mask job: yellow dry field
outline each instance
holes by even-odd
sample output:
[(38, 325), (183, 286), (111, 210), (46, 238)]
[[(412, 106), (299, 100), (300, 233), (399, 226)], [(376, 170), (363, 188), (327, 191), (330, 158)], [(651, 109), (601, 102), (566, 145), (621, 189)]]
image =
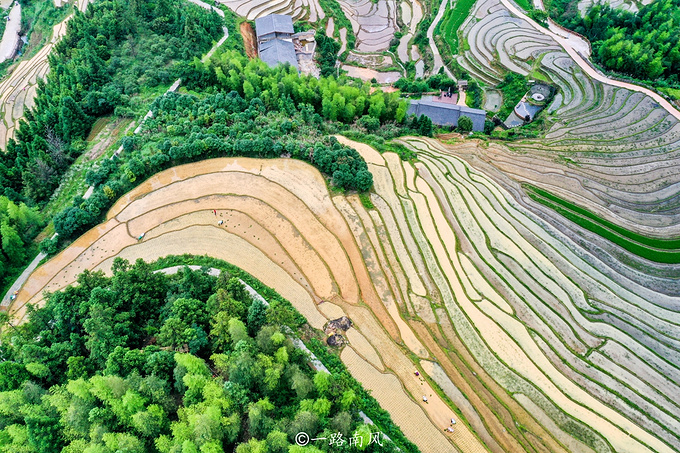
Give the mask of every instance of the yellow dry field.
[[(409, 228), (408, 222), (404, 216), (400, 199), (394, 191), (394, 184), (388, 169), (381, 166), (369, 165), (369, 169), (374, 177), (374, 188), (384, 203), (379, 202), (376, 206), (386, 219), (386, 226), (394, 232), (395, 241), (403, 240), (406, 251), (397, 244), (398, 251), (405, 251), (411, 257), (403, 261), (404, 269), (413, 287), (414, 292), (424, 297), (428, 292), (432, 294), (436, 291), (434, 285), (427, 277), (427, 270), (422, 257), (418, 252), (418, 248)], [(392, 215), (395, 222), (391, 222)]]
[(333, 136), (343, 145), (350, 146), (358, 151), (369, 165), (370, 164), (385, 166), (385, 163), (380, 153), (370, 146), (363, 143), (357, 142), (340, 135)]
[(399, 257), (399, 263), (404, 273), (397, 276), (397, 277), (408, 281), (408, 285), (413, 292), (421, 296), (425, 296), (427, 292), (420, 276), (416, 269), (414, 264), (403, 240), (402, 234), (390, 208), (387, 204), (384, 199), (374, 194), (372, 197), (372, 201), (378, 212), (375, 214), (380, 216), (387, 234), (383, 241), (388, 238), (392, 245), (387, 252), (390, 256), (395, 255), (394, 258)]
[[(358, 290), (351, 264), (345, 251), (351, 243), (344, 244), (328, 225), (342, 232), (346, 225), (333, 206), (330, 198), (322, 196), (319, 186), (325, 190), (325, 183), (318, 172), (311, 175), (307, 184), (301, 174), (309, 173), (309, 166), (301, 166), (302, 162), (291, 160), (273, 160), (271, 166), (263, 167), (260, 160), (239, 158), (235, 159), (218, 159), (196, 163), (197, 168), (192, 171), (191, 165), (176, 167), (151, 178), (116, 203), (109, 214), (109, 218), (114, 216), (121, 221), (126, 221), (166, 205), (173, 205), (188, 200), (196, 200), (208, 194), (217, 194), (224, 196), (254, 198), (271, 207), (275, 206), (277, 221), (289, 223), (312, 247), (306, 247), (320, 257), (333, 272), (334, 281), (343, 299), (358, 303)], [(252, 203), (246, 203), (255, 216), (261, 215)], [(265, 227), (275, 218), (270, 208), (271, 219), (262, 220)], [(328, 284), (327, 278), (319, 275), (320, 285)], [(225, 204), (215, 205), (206, 205), (208, 210), (217, 209)], [(313, 205), (313, 209), (303, 201), (304, 197)], [(141, 234), (144, 230), (137, 229), (133, 235)], [(285, 181), (285, 174), (291, 175), (290, 181)], [(352, 239), (347, 230), (343, 235)], [(331, 294), (319, 294), (327, 299)], [(228, 173), (230, 178), (224, 178), (224, 173)], [(310, 283), (315, 284), (313, 277)]]
[[(292, 302), (297, 310), (306, 317), (312, 326), (321, 329), (327, 320), (319, 312), (311, 295), (283, 269), (272, 261), (259, 249), (240, 237), (215, 226), (195, 225), (178, 231), (170, 232), (147, 241), (142, 241), (124, 249), (118, 256), (130, 260), (141, 258), (148, 261), (152, 261), (168, 254), (167, 250), (186, 251), (181, 253), (189, 253), (197, 255), (208, 255), (234, 263), (269, 286), (276, 288), (281, 295)], [(112, 260), (107, 260), (96, 268), (108, 271), (112, 265)]]
[[(336, 318), (347, 314), (356, 326), (347, 333), (350, 344), (340, 355), (350, 371), (374, 395), (408, 437), (425, 452), (499, 452), (508, 450), (608, 452), (672, 452), (669, 429), (657, 425), (650, 414), (616, 410), (626, 397), (674, 414), (673, 402), (656, 398), (653, 392), (671, 388), (673, 360), (663, 360), (623, 330), (584, 315), (581, 310), (590, 303), (585, 287), (627, 309), (625, 316), (642, 315), (670, 337), (677, 320), (666, 309), (633, 294), (583, 259), (576, 259), (573, 244), (552, 233), (502, 187), (431, 140), (412, 139), (402, 142), (420, 153), (415, 165), (340, 137), (340, 141), (356, 148), (366, 159), (374, 176), (373, 209), (366, 209), (356, 195), (330, 195), (320, 173), (303, 162), (287, 159), (264, 160), (243, 158), (215, 159), (179, 166), (157, 174), (120, 199), (109, 212), (106, 220), (36, 271), (21, 290), (11, 311), (23, 317), (26, 302), (41, 303), (43, 290), (53, 291), (72, 283), (83, 269), (110, 269), (114, 257), (154, 259), (170, 254), (211, 255), (239, 266), (287, 298), (317, 328)], [(631, 374), (618, 393), (593, 385), (605, 372), (609, 383)], [(421, 368), (449, 395), (451, 408), (423, 376), (414, 375)], [(458, 419), (453, 433), (445, 432), (452, 418)], [(577, 371), (586, 375), (580, 380), (572, 378)], [(413, 362), (422, 358), (422, 368)]]
[[(438, 434), (446, 452), (454, 447), (438, 430), (452, 412), (431, 390), (412, 375), (414, 366), (393, 340), (403, 332), (407, 344), (423, 355), (428, 353), (400, 317), (395, 301), (380, 299), (391, 291), (383, 273), (378, 284), (374, 282), (354, 233), (328, 194), (324, 181), (318, 172), (308, 165), (292, 160), (239, 159), (219, 159), (173, 168), (152, 177), (120, 200), (108, 213), (106, 222), (85, 234), (60, 254), (36, 270), (21, 290), (11, 310), (18, 319), (24, 316), (26, 303), (42, 304), (44, 291), (55, 291), (73, 283), (77, 275), (85, 269), (109, 272), (114, 258), (154, 260), (165, 255), (187, 253), (213, 256), (237, 265), (277, 291), (293, 303), (315, 328), (322, 328), (327, 321), (348, 313), (357, 327), (348, 333), (349, 341), (364, 357), (381, 370), (388, 367), (406, 382), (411, 394), (423, 392), (433, 396), (423, 413), (426, 426), (417, 426), (418, 431), (429, 430)], [(428, 441), (415, 440), (424, 451), (428, 451)], [(371, 309), (357, 307), (356, 303), (366, 303)], [(341, 201), (349, 210), (353, 209), (347, 201)], [(378, 241), (375, 231), (371, 230), (373, 241)], [(372, 218), (363, 212), (367, 222)], [(476, 439), (469, 433), (464, 438)], [(477, 440), (477, 448), (483, 450)]]
[(360, 356), (368, 361), (375, 368), (382, 372), (384, 371), (384, 367), (377, 352), (370, 343), (359, 331), (354, 328), (352, 328), (346, 332), (348, 341), (351, 346)]
[(393, 153), (388, 153), (383, 156), (393, 178), (396, 192), (400, 196), (405, 197), (407, 196), (406, 187), (406, 183), (404, 169), (402, 166), (402, 162), (399, 156)]
[[(398, 293), (401, 300), (397, 285), (391, 269), (388, 264), (382, 248), (382, 242), (376, 233), (373, 221), (359, 200), (357, 196), (349, 196), (348, 200), (362, 223), (364, 234), (360, 234), (356, 240), (373, 256), (365, 261), (372, 263), (375, 269), (372, 273), (372, 280), (376, 288), (381, 288), (382, 292), (381, 299), (385, 304), (391, 317), (397, 325), (402, 339), (408, 348), (421, 358), (429, 358), (429, 353), (402, 318), (397, 305), (394, 301), (394, 295)], [(370, 239), (370, 243), (366, 243), (366, 236)], [(402, 298), (402, 307), (404, 303)]]
[(411, 351), (423, 358), (428, 358), (428, 353), (420, 342), (406, 325), (400, 316), (394, 298), (394, 294), (389, 286), (384, 273), (377, 259), (369, 238), (373, 232), (372, 224), (362, 223), (348, 201), (343, 197), (335, 197), (334, 200), (338, 209), (345, 217), (358, 242), (363, 254), (363, 258), (371, 278), (371, 281), (379, 299), (387, 310), (389, 317), (380, 316), (381, 312), (376, 314), (384, 325), (389, 322), (394, 322), (399, 330), (400, 339), (404, 342)]
[[(451, 446), (443, 433), (430, 423), (425, 412), (405, 392), (396, 376), (388, 373), (383, 374), (358, 355), (352, 348), (345, 348), (341, 355), (341, 359), (353, 376), (359, 380), (384, 409), (389, 412), (394, 422), (401, 428), (405, 435), (423, 451), (428, 452), (446, 452), (451, 451)], [(458, 450), (466, 452), (471, 450)], [(456, 436), (455, 431), (451, 436)]]

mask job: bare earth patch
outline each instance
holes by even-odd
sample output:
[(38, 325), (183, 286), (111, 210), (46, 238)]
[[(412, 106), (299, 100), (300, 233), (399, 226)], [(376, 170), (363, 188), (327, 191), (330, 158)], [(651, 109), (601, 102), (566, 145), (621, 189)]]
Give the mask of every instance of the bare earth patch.
[(246, 53), (248, 57), (252, 59), (258, 57), (256, 37), (253, 28), (249, 22), (242, 22), (239, 27), (240, 32), (243, 38)]

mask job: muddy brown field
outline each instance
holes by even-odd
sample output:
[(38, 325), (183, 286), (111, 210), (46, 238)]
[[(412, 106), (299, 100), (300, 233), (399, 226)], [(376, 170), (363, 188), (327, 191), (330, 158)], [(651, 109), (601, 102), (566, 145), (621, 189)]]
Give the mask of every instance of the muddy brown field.
[[(412, 441), (424, 451), (447, 451), (452, 447), (465, 452), (533, 450), (540, 451), (605, 451), (609, 443), (619, 452), (672, 451), (661, 439), (668, 435), (645, 418), (639, 426), (601, 400), (622, 404), (605, 393), (578, 385), (553, 362), (564, 354), (570, 360), (580, 360), (584, 344), (597, 348), (604, 334), (610, 339), (597, 355), (598, 366), (621, 374), (626, 366), (649, 369), (647, 382), (628, 381), (640, 393), (675, 387), (658, 380), (650, 365), (619, 353), (624, 346), (641, 357), (649, 357), (644, 347), (611, 327), (586, 321), (576, 308), (584, 299), (570, 278), (587, 281), (595, 275), (587, 262), (556, 257), (551, 250), (564, 256), (574, 252), (564, 242), (548, 234), (503, 188), (432, 140), (409, 138), (402, 143), (418, 151), (421, 160), (415, 165), (343, 138), (366, 158), (375, 179), (375, 192), (370, 195), (376, 209), (366, 209), (356, 195), (330, 195), (323, 177), (312, 166), (290, 159), (261, 160), (244, 158), (214, 159), (176, 167), (160, 172), (121, 198), (109, 211), (106, 222), (86, 233), (60, 254), (36, 270), (20, 292), (10, 312), (21, 320), (27, 303), (42, 304), (44, 291), (54, 291), (72, 283), (85, 268), (109, 271), (114, 257), (151, 260), (170, 254), (211, 255), (241, 267), (291, 301), (316, 329), (342, 313), (356, 323), (342, 357), (352, 374), (368, 388)], [(416, 375), (419, 360), (436, 361), (438, 369), (467, 401), (443, 398), (426, 375)], [(532, 310), (548, 310), (535, 294), (553, 292), (561, 305), (544, 314), (540, 322), (563, 334), (554, 335), (550, 329), (540, 329)], [(617, 280), (605, 281), (620, 307), (640, 306), (636, 298), (617, 287)], [(458, 420), (453, 433), (445, 432), (452, 417)], [(646, 319), (666, 315), (659, 309), (650, 311)], [(589, 444), (584, 446), (580, 432), (588, 432)], [(558, 349), (553, 352), (541, 346), (548, 342)], [(599, 283), (591, 282), (584, 288), (596, 288)], [(539, 248), (531, 235), (542, 240)]]

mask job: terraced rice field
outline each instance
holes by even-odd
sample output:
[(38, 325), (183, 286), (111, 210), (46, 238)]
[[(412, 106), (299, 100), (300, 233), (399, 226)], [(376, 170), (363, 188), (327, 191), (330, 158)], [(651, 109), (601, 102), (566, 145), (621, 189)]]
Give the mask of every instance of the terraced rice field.
[[(397, 308), (381, 298), (392, 291), (377, 261), (370, 265), (368, 252), (356, 236), (364, 230), (356, 218), (348, 224), (356, 206), (342, 197), (330, 198), (322, 176), (309, 165), (293, 160), (220, 159), (175, 168), (157, 175), (120, 200), (111, 210), (105, 223), (87, 233), (62, 253), (35, 271), (21, 291), (12, 310), (19, 319), (25, 314), (25, 303), (41, 303), (43, 290), (55, 290), (73, 282), (76, 275), (86, 269), (110, 269), (113, 257), (153, 259), (171, 253), (190, 253), (218, 256), (243, 268), (293, 302), (314, 327), (321, 328), (326, 320), (325, 312), (333, 316), (346, 312), (355, 322), (358, 329), (349, 337), (357, 342), (357, 350), (365, 359), (351, 361), (357, 376), (375, 377), (375, 373), (382, 374), (393, 390), (376, 395), (384, 405), (404, 408), (395, 415), (396, 422), (419, 434), (412, 439), (425, 451), (446, 451), (452, 448), (439, 425), (455, 415), (430, 386), (413, 375), (414, 365), (394, 341), (402, 341), (427, 358), (429, 354), (398, 314)], [(485, 451), (478, 439), (462, 424), (453, 440), (473, 448), (465, 451)], [(428, 395), (429, 403), (412, 398), (413, 394)], [(143, 232), (145, 236), (141, 243), (135, 239)], [(217, 226), (218, 220), (224, 220), (224, 226)]]
[(469, 14), (471, 9), (475, 2), (475, 0), (456, 0), (455, 2), (446, 4), (449, 5), (439, 26), (439, 33), (443, 34), (447, 43), (451, 48), (451, 53), (455, 56), (458, 52), (458, 30)]
[[(159, 173), (119, 200), (102, 223), (34, 272), (21, 290), (11, 312), (21, 319), (27, 302), (41, 304), (44, 290), (53, 291), (72, 283), (83, 269), (109, 270), (114, 257), (154, 259), (169, 254), (207, 254), (238, 265), (292, 301), (314, 327), (322, 327), (326, 319), (346, 313), (357, 325), (349, 335), (352, 346), (341, 354), (350, 371), (368, 388), (422, 451), (570, 451), (671, 452), (680, 448), (680, 406), (672, 395), (680, 393), (680, 343), (678, 333), (680, 299), (611, 275), (605, 265), (520, 203), (512, 192), (456, 155), (478, 156), (475, 142), (448, 148), (430, 139), (405, 138), (400, 143), (418, 153), (419, 161), (410, 165), (391, 153), (381, 155), (370, 147), (339, 138), (362, 153), (374, 176), (373, 209), (367, 210), (356, 195), (330, 195), (320, 174), (308, 165), (295, 160), (215, 159), (178, 167)], [(461, 415), (453, 412), (426, 379), (413, 375), (416, 368), (426, 372)], [(452, 434), (444, 432), (452, 416), (459, 420)]]
[[(32, 108), (36, 94), (38, 80), (44, 77), (49, 70), (48, 56), (54, 46), (66, 32), (66, 25), (72, 14), (54, 26), (51, 39), (37, 54), (30, 59), (21, 61), (17, 67), (12, 71), (10, 75), (0, 80), (0, 149), (4, 149), (9, 139), (13, 137), (15, 130), (23, 116), (26, 109)], [(75, 4), (81, 12), (85, 12), (89, 0), (75, 0)]]
[(399, 5), (395, 0), (380, 0), (376, 2), (369, 0), (338, 0), (343, 11), (351, 23), (356, 40), (355, 49), (359, 52), (370, 53), (388, 50), (390, 41), (394, 37), (394, 33), (398, 28), (396, 22)]
[[(549, 128), (541, 139), (510, 142), (507, 147), (495, 146), (476, 151), (489, 173), (498, 172), (498, 177), (531, 184), (587, 210), (616, 225), (650, 238), (675, 238), (680, 236), (680, 169), (677, 158), (680, 153), (680, 122), (653, 99), (642, 93), (602, 83), (589, 77), (552, 38), (539, 32), (524, 20), (513, 16), (498, 0), (480, 0), (463, 26), (470, 48), (458, 61), (478, 78), (490, 84), (497, 84), (508, 70), (546, 81), (559, 88), (554, 100), (546, 110)], [(608, 273), (621, 274), (638, 284), (674, 295), (680, 294), (677, 278), (680, 272), (677, 264), (658, 264), (640, 257), (532, 202), (524, 197), (524, 202), (574, 240), (606, 260)]]
[(404, 34), (400, 39), (397, 51), (397, 55), (402, 62), (407, 62), (411, 60), (418, 61), (420, 58), (416, 45), (411, 47), (411, 52), (409, 55), (409, 45), (417, 30), (418, 26), (422, 19), (423, 15), (423, 9), (421, 4), (416, 0), (412, 2), (403, 1), (399, 4), (402, 23), (406, 26)]
[(25, 110), (33, 107), (33, 102), (36, 95), (38, 80), (44, 77), (50, 68), (47, 58), (53, 47), (66, 32), (66, 23), (70, 17), (54, 26), (52, 38), (32, 59), (22, 61), (12, 73), (0, 81), (0, 148), (4, 149), (9, 139), (13, 137), (14, 132), (24, 114)]
[(303, 19), (309, 22), (314, 23), (325, 18), (325, 14), (320, 5), (318, 0), (275, 0), (267, 2), (263, 2), (260, 0), (217, 0), (231, 9), (237, 14), (251, 20), (271, 14), (281, 14), (293, 16), (293, 20), (299, 20)]

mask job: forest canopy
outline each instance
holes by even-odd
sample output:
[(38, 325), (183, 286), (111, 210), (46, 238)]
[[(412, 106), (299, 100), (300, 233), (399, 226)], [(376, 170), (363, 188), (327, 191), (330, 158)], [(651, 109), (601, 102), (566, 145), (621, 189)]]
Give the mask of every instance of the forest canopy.
[(635, 78), (653, 81), (660, 79), (667, 85), (680, 87), (680, 0), (657, 0), (642, 6), (637, 13), (595, 3), (583, 18), (579, 14), (574, 1), (552, 0), (550, 10), (551, 16), (563, 25), (586, 36), (592, 42), (594, 59), (606, 68)]
[(23, 203), (15, 203), (4, 196), (0, 196), (0, 288), (7, 284), (9, 279), (13, 279), (22, 268), (27, 257), (27, 250), (28, 246), (38, 233), (42, 221), (36, 208), (31, 208)]
[(418, 451), (389, 420), (371, 397), (333, 360), (331, 374), (310, 368), (307, 353), (292, 344), (291, 335), (306, 321), (288, 302), (269, 289), (267, 299), (253, 298), (237, 276), (246, 277), (239, 269), (212, 278), (205, 270), (193, 271), (185, 267), (175, 277), (153, 272), (150, 265), (140, 260), (131, 264), (117, 257), (113, 264), (113, 276), (107, 277), (101, 272), (86, 272), (77, 277), (78, 285), (50, 294), (44, 307), (30, 312), (29, 322), (10, 328), (4, 319), (0, 356), (0, 451), (13, 452), (196, 452), (295, 452), (294, 436), (303, 430), (312, 437), (329, 437), (340, 432), (345, 438), (361, 439), (361, 444), (336, 446), (319, 443), (304, 451), (393, 452), (397, 447), (385, 437), (371, 443), (371, 436), (379, 427), (365, 424), (358, 413), (361, 409), (384, 422), (392, 439), (403, 439), (399, 446), (404, 453)]
[(40, 81), (34, 108), (26, 112), (26, 120), (21, 122), (14, 139), (9, 141), (6, 152), (0, 153), (0, 186), (5, 190), (2, 194), (16, 201), (41, 204), (47, 201), (61, 181), (61, 177), (84, 148), (84, 141), (97, 117), (113, 113), (124, 116), (131, 113), (131, 99), (143, 89), (169, 83), (176, 78), (174, 63), (201, 55), (222, 32), (222, 19), (216, 14), (208, 13), (196, 5), (180, 0), (159, 0), (152, 2), (142, 2), (134, 0), (101, 0), (91, 4), (86, 13), (77, 12), (69, 22), (66, 35), (55, 47), (49, 57), (50, 70), (45, 79)]

